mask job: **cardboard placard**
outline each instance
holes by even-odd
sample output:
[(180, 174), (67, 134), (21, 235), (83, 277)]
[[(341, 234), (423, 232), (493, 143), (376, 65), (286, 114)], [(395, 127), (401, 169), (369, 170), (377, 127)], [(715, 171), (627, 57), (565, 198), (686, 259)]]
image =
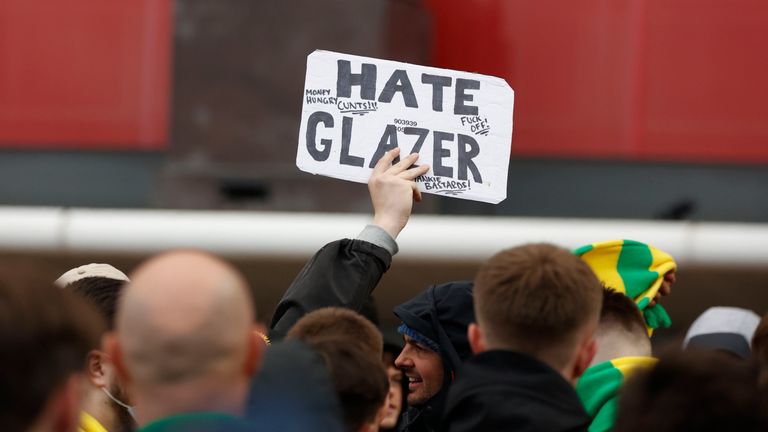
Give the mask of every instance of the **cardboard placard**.
[(399, 146), (403, 156), (413, 153), (420, 153), (419, 163), (429, 164), (430, 171), (416, 180), (420, 190), (429, 193), (497, 204), (506, 198), (507, 176), (511, 145), (514, 92), (502, 78), (317, 50), (308, 56), (303, 108), (296, 163), (301, 171), (363, 183), (368, 181), (373, 167), (385, 152)]

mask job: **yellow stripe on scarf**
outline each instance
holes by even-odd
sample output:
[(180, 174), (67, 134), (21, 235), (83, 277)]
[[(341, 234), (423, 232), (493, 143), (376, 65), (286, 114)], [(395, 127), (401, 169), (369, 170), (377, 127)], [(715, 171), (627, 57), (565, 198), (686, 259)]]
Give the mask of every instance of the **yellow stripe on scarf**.
[(596, 273), (599, 279), (605, 286), (626, 294), (624, 282), (617, 270), (618, 261), (623, 244), (623, 240), (610, 241), (592, 244), (592, 249), (581, 255), (581, 257)]
[(620, 372), (625, 379), (630, 375), (636, 371), (650, 368), (656, 364), (658, 360), (652, 357), (637, 356), (621, 357), (610, 361), (614, 368)]
[(582, 258), (592, 269), (598, 278), (606, 287), (625, 294), (634, 301), (644, 316), (650, 335), (653, 328), (669, 326), (670, 322), (669, 316), (661, 305), (649, 306), (657, 295), (663, 283), (665, 274), (676, 269), (676, 263), (670, 255), (651, 246), (643, 243), (631, 240), (613, 240), (604, 242), (595, 243), (578, 248), (573, 252)]

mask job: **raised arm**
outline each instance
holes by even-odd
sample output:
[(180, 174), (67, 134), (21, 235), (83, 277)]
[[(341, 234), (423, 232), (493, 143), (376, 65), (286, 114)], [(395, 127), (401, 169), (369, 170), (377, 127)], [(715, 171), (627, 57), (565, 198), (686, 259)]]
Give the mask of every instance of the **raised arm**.
[(413, 166), (419, 154), (412, 154), (393, 164), (399, 153), (399, 148), (386, 153), (375, 166), (368, 184), (374, 211), (373, 223), (366, 226), (356, 239), (342, 239), (327, 244), (312, 257), (296, 277), (277, 306), (270, 326), (272, 339), (282, 338), (291, 326), (306, 313), (322, 307), (335, 306), (359, 310), (390, 265), (392, 257), (398, 250), (396, 238), (405, 226), (410, 216), (414, 200), (421, 201), (421, 195), (415, 183), (417, 177), (426, 173), (430, 167), (425, 165)]

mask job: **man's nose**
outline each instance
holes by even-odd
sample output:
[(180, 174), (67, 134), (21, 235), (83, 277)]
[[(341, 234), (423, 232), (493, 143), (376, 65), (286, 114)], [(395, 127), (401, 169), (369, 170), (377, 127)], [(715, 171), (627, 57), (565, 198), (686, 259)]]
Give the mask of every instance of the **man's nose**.
[(405, 350), (395, 359), (395, 366), (401, 369), (405, 368), (409, 368), (413, 367), (413, 363), (411, 359), (406, 355)]

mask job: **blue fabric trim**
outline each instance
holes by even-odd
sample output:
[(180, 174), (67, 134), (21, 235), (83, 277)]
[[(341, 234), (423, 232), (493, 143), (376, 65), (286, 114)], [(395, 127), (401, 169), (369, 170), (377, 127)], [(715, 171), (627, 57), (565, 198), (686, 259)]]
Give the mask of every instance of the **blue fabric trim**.
[(438, 344), (432, 340), (419, 333), (415, 330), (403, 323), (397, 329), (399, 333), (409, 337), (414, 340), (418, 343), (427, 347), (437, 353), (440, 353), (440, 349)]

